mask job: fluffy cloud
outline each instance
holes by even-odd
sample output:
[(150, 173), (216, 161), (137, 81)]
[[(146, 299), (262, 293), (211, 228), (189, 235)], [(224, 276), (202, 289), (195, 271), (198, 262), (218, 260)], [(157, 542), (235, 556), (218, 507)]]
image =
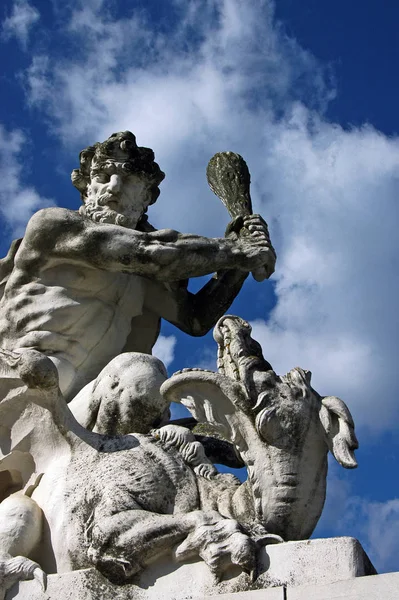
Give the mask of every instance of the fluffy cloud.
[(364, 529), (370, 554), (372, 556), (378, 571), (379, 567), (385, 571), (397, 571), (399, 567), (399, 497), (385, 502), (359, 502), (366, 519)]
[[(63, 144), (75, 148), (106, 137), (114, 130), (133, 129), (140, 144), (152, 146), (167, 177), (160, 200), (150, 211), (156, 226), (222, 236), (227, 219), (226, 211), (206, 187), (205, 172), (206, 163), (214, 152), (229, 148), (244, 155), (252, 171), (254, 207), (269, 221), (271, 234), (279, 256), (275, 278), (277, 305), (267, 322), (260, 313), (255, 324), (255, 336), (262, 342), (267, 357), (280, 373), (298, 364), (314, 371), (314, 385), (322, 394), (339, 394), (349, 403), (358, 424), (378, 430), (394, 426), (398, 411), (395, 357), (398, 353), (397, 285), (398, 237), (396, 233), (399, 162), (399, 140), (385, 137), (371, 127), (345, 129), (325, 119), (325, 108), (335, 95), (317, 61), (284, 34), (273, 20), (273, 2), (232, 0), (170, 3), (177, 15), (167, 32), (156, 30), (143, 12), (116, 19), (101, 0), (91, 0), (72, 9), (63, 35), (73, 48), (80, 44), (80, 55), (69, 58), (34, 56), (26, 78), (29, 101), (45, 113)], [(258, 306), (265, 287), (259, 286)]]
[(13, 37), (15, 37), (24, 49), (26, 49), (31, 29), (35, 23), (39, 20), (40, 16), (39, 11), (26, 0), (15, 0), (10, 16), (5, 18), (2, 24), (2, 31), (3, 37), (7, 40)]
[(327, 499), (324, 511), (314, 536), (327, 535), (334, 531), (335, 535), (347, 535), (357, 538), (362, 544), (378, 572), (387, 572), (399, 570), (399, 498), (395, 498), (382, 502), (373, 502), (354, 494), (349, 483), (338, 476), (334, 467), (329, 477)]
[(322, 394), (341, 394), (349, 403), (359, 424), (387, 426), (397, 411), (395, 371), (399, 325), (396, 315), (398, 289), (396, 277), (398, 258), (398, 241), (396, 233), (398, 214), (397, 198), (399, 191), (399, 143), (397, 139), (388, 139), (369, 127), (357, 130), (346, 131), (312, 116), (302, 108), (293, 110), (292, 118), (274, 131), (265, 162), (272, 192), (267, 208), (282, 228), (277, 243), (280, 253), (276, 279), (277, 304), (267, 323), (258, 320), (254, 325), (254, 334), (266, 349), (267, 356), (279, 371), (285, 371), (298, 363), (314, 371), (314, 384)]
[(22, 155), (24, 146), (26, 142), (24, 134), (19, 130), (7, 131), (0, 123), (0, 178), (1, 182), (0, 191), (0, 211), (5, 222), (8, 226), (11, 235), (15, 237), (22, 235), (27, 221), (34, 212), (40, 209), (53, 204), (51, 200), (41, 197), (33, 187), (25, 185), (23, 181), (24, 177), (24, 161)]
[(173, 336), (166, 336), (160, 335), (153, 349), (153, 354), (157, 357), (164, 363), (166, 367), (169, 367), (172, 363), (174, 359), (174, 351), (176, 343), (176, 338)]
[[(276, 106), (281, 112), (301, 94), (306, 94), (321, 111), (332, 94), (323, 83), (323, 75), (312, 56), (273, 28), (273, 4), (266, 0), (244, 4), (238, 0), (189, 2), (171, 1), (177, 17), (167, 32), (157, 31), (145, 13), (137, 11), (128, 18), (115, 18), (104, 3), (92, 0), (81, 5), (75, 4), (64, 32), (64, 56), (37, 55), (24, 77), (29, 102), (50, 116), (53, 130), (66, 145), (86, 144), (107, 137), (112, 131), (131, 129), (136, 133), (139, 143), (153, 147), (168, 179), (162, 184), (163, 197), (168, 197), (168, 206), (161, 201), (152, 212), (162, 225), (221, 235), (226, 221), (226, 212), (208, 191), (204, 175), (207, 162), (214, 152), (231, 147), (245, 154), (250, 160), (264, 149), (259, 144), (259, 132), (274, 120)], [(182, 210), (189, 202), (190, 210)], [(75, 52), (79, 43), (79, 57)]]

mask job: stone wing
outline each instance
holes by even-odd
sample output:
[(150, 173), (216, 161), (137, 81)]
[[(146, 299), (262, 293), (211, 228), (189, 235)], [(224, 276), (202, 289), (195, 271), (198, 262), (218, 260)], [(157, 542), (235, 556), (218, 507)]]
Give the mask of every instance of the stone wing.
[(161, 392), (168, 401), (182, 404), (186, 406), (195, 419), (200, 423), (209, 423), (220, 433), (222, 437), (234, 443), (238, 443), (238, 438), (242, 438), (242, 420), (248, 418), (241, 409), (248, 403), (247, 396), (242, 385), (218, 373), (199, 370), (189, 370), (176, 373), (161, 386)]

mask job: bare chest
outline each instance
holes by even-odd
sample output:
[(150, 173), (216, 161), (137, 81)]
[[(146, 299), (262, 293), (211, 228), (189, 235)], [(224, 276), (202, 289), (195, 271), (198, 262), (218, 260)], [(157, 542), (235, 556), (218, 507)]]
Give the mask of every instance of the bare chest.
[(141, 277), (133, 274), (127, 274), (107, 271), (76, 264), (61, 263), (47, 268), (42, 271), (40, 275), (40, 281), (43, 286), (55, 289), (60, 288), (68, 291), (72, 297), (90, 297), (97, 298), (110, 303), (118, 303), (128, 292), (130, 296), (132, 292), (141, 297), (143, 293), (143, 281)]
[[(66, 263), (61, 263), (42, 270), (37, 278), (27, 283), (18, 282), (7, 290), (3, 302), (3, 320), (0, 324), (0, 331), (4, 338), (9, 330), (24, 346), (43, 346), (49, 351), (60, 351), (60, 339), (56, 334), (62, 334), (62, 339), (77, 345), (75, 361), (81, 361), (92, 347), (101, 345), (103, 353), (120, 351), (130, 330), (131, 319), (142, 314), (144, 299), (144, 280), (140, 277), (132, 274), (114, 273)], [(78, 352), (79, 347), (83, 352)]]

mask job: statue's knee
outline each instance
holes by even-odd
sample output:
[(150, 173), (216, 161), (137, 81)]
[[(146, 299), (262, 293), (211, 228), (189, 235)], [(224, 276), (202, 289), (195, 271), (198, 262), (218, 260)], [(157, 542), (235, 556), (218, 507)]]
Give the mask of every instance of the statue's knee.
[(27, 556), (36, 547), (40, 540), (42, 532), (42, 511), (33, 499), (25, 495), (21, 492), (17, 492), (3, 500), (0, 505), (0, 552), (14, 556), (20, 555)]
[(112, 360), (103, 370), (97, 378), (93, 387), (92, 402), (100, 405), (94, 430), (99, 433), (114, 434), (123, 434), (132, 432), (141, 433), (147, 433), (151, 428), (159, 425), (168, 409), (169, 403), (160, 395), (160, 387), (167, 377), (166, 369), (161, 361), (155, 357), (150, 355), (137, 353), (124, 353)]
[(147, 354), (135, 352), (127, 352), (118, 355), (107, 364), (100, 374), (99, 377), (104, 374), (118, 373), (122, 370), (125, 372), (133, 372), (138, 373), (141, 371), (148, 373), (153, 371), (155, 375), (157, 375), (166, 379), (167, 375), (166, 367), (164, 365), (157, 357)]

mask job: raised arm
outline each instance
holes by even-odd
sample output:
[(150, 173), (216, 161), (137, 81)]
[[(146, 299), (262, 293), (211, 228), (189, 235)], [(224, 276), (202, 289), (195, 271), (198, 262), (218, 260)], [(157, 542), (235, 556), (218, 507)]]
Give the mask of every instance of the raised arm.
[(95, 268), (118, 272), (134, 273), (160, 281), (174, 281), (192, 277), (205, 275), (219, 270), (232, 269), (247, 272), (270, 261), (271, 253), (270, 244), (262, 236), (250, 235), (244, 238), (210, 238), (189, 234), (182, 234), (172, 230), (161, 230), (153, 232), (142, 232), (110, 224), (98, 224), (82, 217), (77, 213), (63, 209), (46, 209), (33, 216), (28, 226), (23, 244), (25, 248), (38, 255), (40, 261), (40, 253), (58, 260), (66, 259), (84, 263)]
[[(147, 305), (152, 311), (175, 325), (186, 333), (195, 336), (205, 335), (215, 325), (218, 320), (229, 308), (241, 289), (250, 269), (246, 271), (235, 269), (222, 270), (217, 273), (195, 294), (189, 292), (185, 286), (181, 286), (168, 292), (164, 289), (157, 288), (157, 283), (149, 284), (147, 298)], [(258, 215), (252, 215), (246, 219), (245, 226), (246, 231), (253, 231), (269, 245), (270, 251), (266, 265), (268, 277), (274, 272), (275, 253), (269, 239), (266, 222)], [(230, 230), (229, 237), (236, 244), (238, 236)]]

